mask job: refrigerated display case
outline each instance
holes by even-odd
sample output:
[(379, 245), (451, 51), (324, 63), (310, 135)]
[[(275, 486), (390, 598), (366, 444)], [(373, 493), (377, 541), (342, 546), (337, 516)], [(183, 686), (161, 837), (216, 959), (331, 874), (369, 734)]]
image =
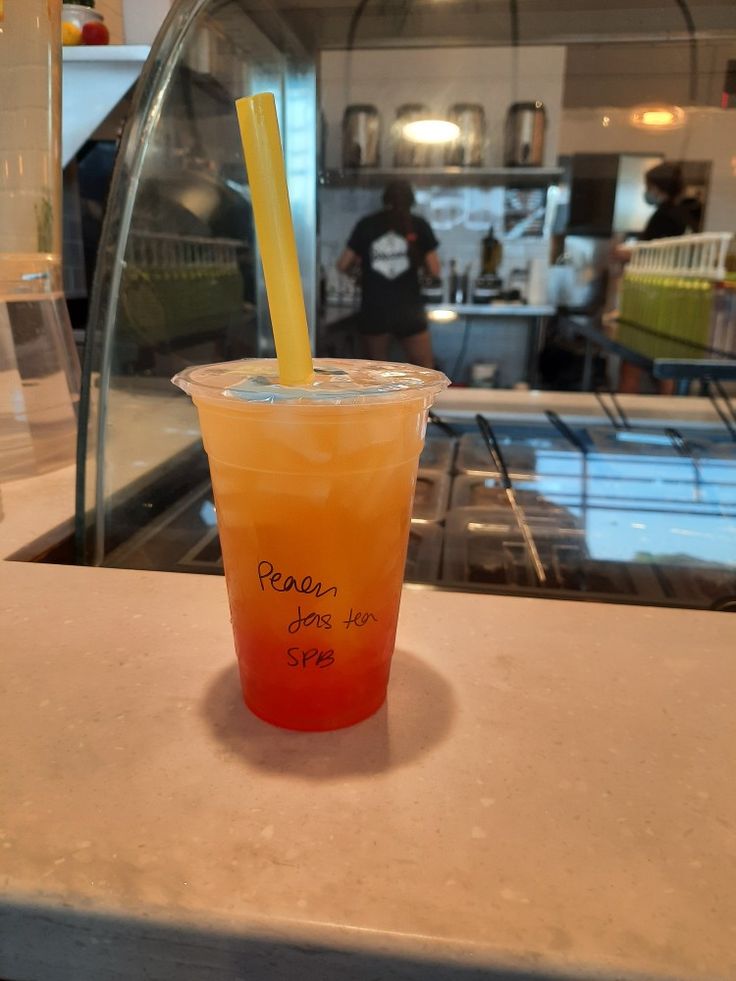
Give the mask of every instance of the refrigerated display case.
[[(593, 396), (576, 395), (577, 410), (562, 422), (575, 436), (570, 442), (540, 410), (535, 395), (517, 413), (484, 411), (492, 423), (514, 494), (516, 508), (511, 508), (502, 473), (488, 452), (470, 410), (441, 407), (430, 424), (418, 475), (405, 577), (407, 581), (443, 588), (552, 598), (725, 610), (736, 610), (736, 427), (728, 423), (732, 405), (704, 420), (702, 409), (693, 418), (687, 407), (701, 400), (682, 400), (682, 418), (622, 417), (626, 422), (610, 423)], [(223, 572), (212, 489), (204, 466), (175, 499), (158, 499), (155, 480), (148, 482), (148, 515), (104, 556), (103, 564), (116, 567), (216, 574)], [(537, 574), (527, 538), (533, 540), (544, 573)]]
[[(725, 610), (736, 603), (736, 443), (733, 429), (725, 425), (691, 425), (684, 421), (629, 420), (615, 424), (570, 419), (570, 440), (560, 439), (553, 414), (545, 422), (503, 421), (495, 427), (522, 519), (510, 508), (502, 472), (488, 453), (479, 432), (459, 426), (450, 506), (443, 518), (443, 556), (439, 581), (454, 588), (481, 588), (493, 592)], [(527, 537), (531, 538), (542, 562), (542, 575), (537, 574)]]

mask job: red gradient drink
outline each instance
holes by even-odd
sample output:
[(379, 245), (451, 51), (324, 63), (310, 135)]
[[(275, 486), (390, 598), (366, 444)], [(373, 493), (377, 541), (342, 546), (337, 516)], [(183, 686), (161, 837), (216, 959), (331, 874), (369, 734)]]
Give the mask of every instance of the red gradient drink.
[(256, 715), (279, 726), (308, 730), (334, 729), (353, 724), (375, 712), (384, 701), (394, 645), (414, 486), (429, 405), (448, 381), (440, 373), (406, 365), (317, 360), (315, 382), (300, 389), (278, 385), (275, 362), (249, 361), (191, 369), (174, 379), (196, 402), (212, 477), (236, 647), (245, 702)]

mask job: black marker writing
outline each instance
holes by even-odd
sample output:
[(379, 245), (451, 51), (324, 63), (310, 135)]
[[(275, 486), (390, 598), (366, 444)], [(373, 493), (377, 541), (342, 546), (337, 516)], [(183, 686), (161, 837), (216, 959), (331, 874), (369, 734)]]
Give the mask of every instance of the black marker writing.
[(297, 606), (297, 615), (291, 622), (288, 627), (289, 633), (294, 634), (298, 632), (302, 627), (308, 627), (313, 626), (319, 629), (332, 630), (331, 614), (321, 614), (314, 612), (302, 613), (301, 606)]
[(342, 621), (347, 630), (352, 625), (358, 627), (362, 627), (371, 621), (378, 622), (377, 617), (371, 612), (363, 613), (359, 611), (355, 611), (351, 608), (348, 616), (346, 620)]
[(306, 668), (312, 666), (323, 669), (329, 667), (334, 664), (334, 650), (330, 649), (321, 652), (317, 648), (302, 649), (298, 647), (290, 647), (287, 651), (287, 658), (290, 667), (297, 667)]
[(263, 560), (258, 563), (258, 577), (261, 590), (265, 591), (267, 585), (274, 591), (284, 593), (292, 591), (321, 598), (325, 596), (337, 596), (337, 586), (323, 586), (321, 581), (313, 581), (312, 577), (308, 575), (303, 577), (299, 580), (291, 575), (286, 575), (276, 570), (271, 562)]

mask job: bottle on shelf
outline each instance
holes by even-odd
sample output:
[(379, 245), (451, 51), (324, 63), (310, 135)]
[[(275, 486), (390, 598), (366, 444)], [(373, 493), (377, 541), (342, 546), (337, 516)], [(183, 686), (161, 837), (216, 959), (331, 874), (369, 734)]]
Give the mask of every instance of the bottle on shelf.
[(509, 300), (526, 302), (527, 296), (529, 277), (529, 265), (513, 267), (509, 274), (507, 288)]
[(734, 292), (729, 263), (735, 237), (727, 233), (699, 233), (670, 240), (641, 243), (635, 246), (632, 260), (626, 270), (621, 293), (620, 320), (617, 339), (648, 357), (693, 359), (735, 355), (736, 328), (733, 305)]
[(491, 302), (500, 292), (502, 285), (498, 272), (503, 256), (503, 248), (501, 242), (495, 237), (493, 225), (491, 226), (487, 235), (481, 240), (480, 257), (480, 274), (475, 282), (473, 293), (474, 302), (482, 303)]
[(450, 304), (456, 302), (455, 296), (457, 291), (458, 281), (457, 265), (456, 261), (453, 257), (449, 262), (449, 271), (447, 280), (448, 286), (448, 291), (447, 300)]
[(481, 276), (496, 276), (503, 257), (503, 248), (501, 242), (495, 237), (493, 225), (491, 226), (487, 235), (481, 240)]
[(450, 260), (448, 282), (448, 302), (452, 304), (463, 304), (466, 298), (468, 281), (468, 271), (469, 267), (467, 267), (465, 273), (461, 273), (458, 269), (457, 260), (454, 258)]
[(443, 302), (444, 291), (441, 277), (433, 277), (427, 271), (421, 270), (419, 276), (420, 289), (424, 302), (432, 304), (439, 304)]
[(466, 265), (461, 278), (461, 290), (463, 298), (461, 302), (468, 303), (471, 301), (472, 263)]

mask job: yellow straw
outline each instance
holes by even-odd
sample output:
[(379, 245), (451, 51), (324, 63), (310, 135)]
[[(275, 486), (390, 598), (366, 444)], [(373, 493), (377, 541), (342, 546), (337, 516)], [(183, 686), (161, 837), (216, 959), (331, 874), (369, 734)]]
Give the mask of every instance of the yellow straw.
[(261, 93), (235, 101), (251, 195), (256, 229), (269, 305), (281, 383), (285, 385), (302, 385), (313, 377), (313, 368), (307, 322), (286, 180), (283, 155), (274, 98), (271, 93)]

